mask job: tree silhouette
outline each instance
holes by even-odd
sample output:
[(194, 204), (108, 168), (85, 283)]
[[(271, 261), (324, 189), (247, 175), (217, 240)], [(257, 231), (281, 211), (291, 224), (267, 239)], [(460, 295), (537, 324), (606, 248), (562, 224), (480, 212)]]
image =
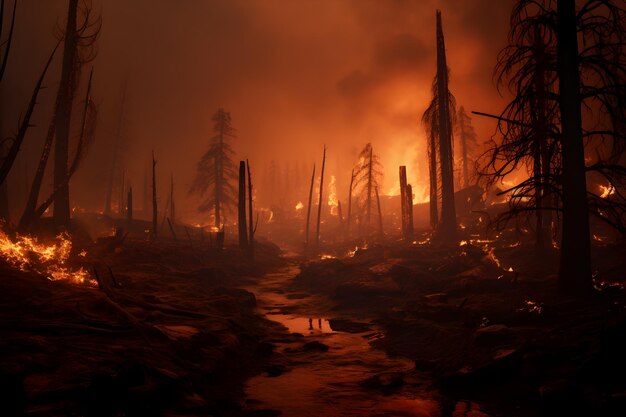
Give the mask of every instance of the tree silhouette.
[[(456, 235), (456, 214), (454, 198), (453, 154), (452, 143), (452, 127), (455, 120), (455, 100), (448, 87), (449, 75), (449, 70), (446, 63), (445, 44), (441, 20), (441, 14), (438, 10), (436, 14), (437, 22), (437, 73), (432, 85), (432, 91), (433, 97), (429, 106), (422, 116), (422, 122), (426, 127), (429, 138), (430, 196), (431, 200), (430, 207), (430, 215), (431, 225), (436, 226), (438, 232), (444, 240), (452, 240)], [(441, 217), (439, 217), (437, 205), (439, 196), (441, 196)]]
[(78, 7), (78, 0), (69, 0), (67, 20), (64, 35), (64, 50), (60, 83), (56, 100), (54, 120), (55, 130), (54, 186), (55, 192), (53, 217), (57, 226), (65, 227), (69, 224), (70, 214), (68, 167), (70, 146), (71, 119), (74, 99), (80, 77), (80, 72), (83, 64), (92, 61), (95, 57), (95, 44), (100, 32), (101, 21), (99, 17), (93, 18), (91, 5), (85, 2), (81, 8)]
[(371, 215), (373, 206), (376, 202), (374, 201), (376, 187), (380, 188), (383, 176), (383, 168), (380, 162), (378, 155), (374, 154), (372, 144), (368, 142), (359, 155), (359, 160), (354, 170), (354, 188), (358, 196), (364, 222), (368, 232), (370, 231), (371, 221)]
[(235, 130), (232, 126), (230, 113), (220, 107), (212, 118), (214, 125), (214, 135), (211, 139), (208, 151), (203, 155), (198, 164), (196, 177), (189, 192), (204, 198), (204, 200), (198, 209), (202, 212), (206, 212), (213, 208), (215, 227), (220, 227), (223, 223), (222, 219), (224, 211), (230, 212), (235, 204), (236, 192), (233, 183), (237, 178), (237, 168), (232, 158), (234, 154), (230, 142), (235, 137)]
[[(521, 214), (536, 213), (538, 243), (545, 239), (540, 237), (548, 223), (539, 213), (551, 210), (562, 215), (560, 282), (568, 289), (590, 288), (591, 282), (589, 213), (623, 232), (626, 209), (624, 194), (626, 171), (619, 163), (624, 153), (624, 137), (623, 122), (625, 115), (626, 80), (624, 50), (626, 14), (618, 2), (607, 0), (586, 0), (577, 9), (574, 1), (548, 0), (539, 1), (519, 0), (512, 13), (508, 47), (501, 52), (496, 72), (500, 85), (506, 78), (514, 97), (499, 118), (498, 126), (503, 138), (501, 145), (493, 143), (488, 155), (487, 172), (492, 178), (501, 178), (525, 165), (530, 177), (504, 192), (512, 192), (512, 208), (504, 217), (505, 221)], [(587, 188), (587, 178), (603, 179), (612, 191), (606, 195)]]

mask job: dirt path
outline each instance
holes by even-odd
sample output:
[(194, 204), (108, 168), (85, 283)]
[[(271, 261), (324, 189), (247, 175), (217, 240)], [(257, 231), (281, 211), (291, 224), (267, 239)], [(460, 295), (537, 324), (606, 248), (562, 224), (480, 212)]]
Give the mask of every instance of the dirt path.
[[(277, 358), (271, 368), (265, 373), (248, 380), (246, 385), (247, 405), (249, 409), (267, 409), (278, 410), (286, 416), (442, 416), (438, 395), (426, 380), (415, 372), (412, 362), (402, 358), (390, 358), (383, 351), (372, 348), (369, 343), (381, 336), (380, 330), (366, 317), (342, 317), (337, 320), (330, 301), (323, 297), (306, 293), (293, 288), (291, 281), (300, 270), (293, 262), (281, 271), (268, 275), (257, 284), (246, 289), (255, 293), (260, 313), (270, 320), (280, 323), (290, 331), (291, 336), (273, 341), (276, 346)], [(474, 408), (474, 414), (461, 413), (457, 415), (487, 416)], [(458, 409), (470, 411), (472, 404), (459, 404)]]

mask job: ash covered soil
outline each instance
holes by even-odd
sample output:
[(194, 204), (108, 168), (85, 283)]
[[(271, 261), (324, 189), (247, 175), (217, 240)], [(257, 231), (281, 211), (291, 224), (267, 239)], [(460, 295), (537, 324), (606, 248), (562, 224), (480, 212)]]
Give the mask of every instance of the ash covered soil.
[(199, 241), (127, 239), (122, 242), (76, 243), (71, 260), (99, 277), (99, 286), (77, 285), (18, 270), (0, 262), (0, 396), (2, 415), (173, 416), (345, 415), (408, 416), (518, 416), (561, 415), (626, 416), (626, 298), (621, 281), (625, 270), (624, 246), (595, 243), (594, 256), (599, 273), (591, 296), (566, 295), (557, 285), (557, 251), (552, 249), (537, 253), (524, 236), (504, 234), (493, 240), (470, 238), (450, 247), (431, 242), (426, 232), (410, 242), (388, 240), (378, 244), (326, 245), (323, 253), (285, 257), (274, 244), (258, 243), (254, 264), (239, 249), (228, 246), (220, 252)]
[(279, 249), (271, 244), (257, 244), (254, 267), (238, 249), (230, 247), (218, 252), (167, 239), (154, 242), (129, 238), (120, 245), (89, 244), (74, 248), (74, 252), (87, 251), (87, 257), (72, 256), (94, 275), (97, 270), (101, 287), (71, 284), (63, 281), (50, 281), (39, 274), (17, 271), (0, 261), (0, 391), (2, 415), (64, 416), (69, 415), (137, 415), (242, 415), (240, 404), (243, 380), (258, 372), (272, 352), (272, 346), (264, 340), (267, 335), (283, 329), (255, 312), (256, 301), (253, 294), (237, 287), (249, 284), (282, 264)]
[[(405, 357), (415, 362), (413, 372), (429, 380), (437, 388), (438, 416), (486, 415), (497, 416), (581, 415), (590, 416), (624, 416), (626, 411), (626, 299), (623, 288), (625, 265), (624, 246), (596, 243), (593, 249), (597, 270), (592, 293), (581, 296), (564, 293), (557, 283), (558, 251), (552, 248), (538, 253), (527, 238), (512, 233), (500, 235), (496, 240), (468, 239), (450, 247), (430, 242), (430, 235), (424, 234), (411, 243), (389, 242), (349, 251), (339, 247), (328, 251), (317, 260), (302, 263), (300, 273), (294, 278), (294, 288), (324, 295), (333, 301), (332, 314), (356, 321), (374, 317), (373, 321), (382, 331), (382, 337), (370, 342), (374, 347), (383, 350), (391, 357)], [(403, 386), (403, 375), (399, 374), (383, 387), (389, 394)], [(468, 399), (481, 405), (481, 415), (459, 405)]]

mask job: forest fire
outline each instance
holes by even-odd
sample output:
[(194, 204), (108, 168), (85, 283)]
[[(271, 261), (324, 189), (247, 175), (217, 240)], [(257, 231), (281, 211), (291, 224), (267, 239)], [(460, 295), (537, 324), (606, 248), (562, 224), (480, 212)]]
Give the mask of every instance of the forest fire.
[[(67, 264), (72, 248), (72, 242), (67, 234), (59, 234), (52, 244), (40, 243), (36, 237), (18, 235), (14, 240), (0, 230), (0, 256), (9, 264), (23, 271), (33, 271), (45, 276), (52, 281), (63, 280), (76, 284), (96, 285), (95, 281), (84, 268), (73, 268)], [(79, 256), (86, 257), (86, 252), (82, 251)]]
[(479, 416), (483, 417), (626, 416), (626, 167), (626, 6), (624, 0), (419, 0), (266, 1), (1, 0), (0, 11), (0, 415), (294, 417)]

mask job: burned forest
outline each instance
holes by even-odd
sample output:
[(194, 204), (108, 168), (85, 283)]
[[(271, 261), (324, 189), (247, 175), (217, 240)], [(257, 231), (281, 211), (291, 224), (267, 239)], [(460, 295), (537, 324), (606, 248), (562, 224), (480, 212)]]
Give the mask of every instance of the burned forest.
[(195, 0), (0, 0), (0, 416), (425, 417), (626, 417), (626, 5), (622, 0)]

